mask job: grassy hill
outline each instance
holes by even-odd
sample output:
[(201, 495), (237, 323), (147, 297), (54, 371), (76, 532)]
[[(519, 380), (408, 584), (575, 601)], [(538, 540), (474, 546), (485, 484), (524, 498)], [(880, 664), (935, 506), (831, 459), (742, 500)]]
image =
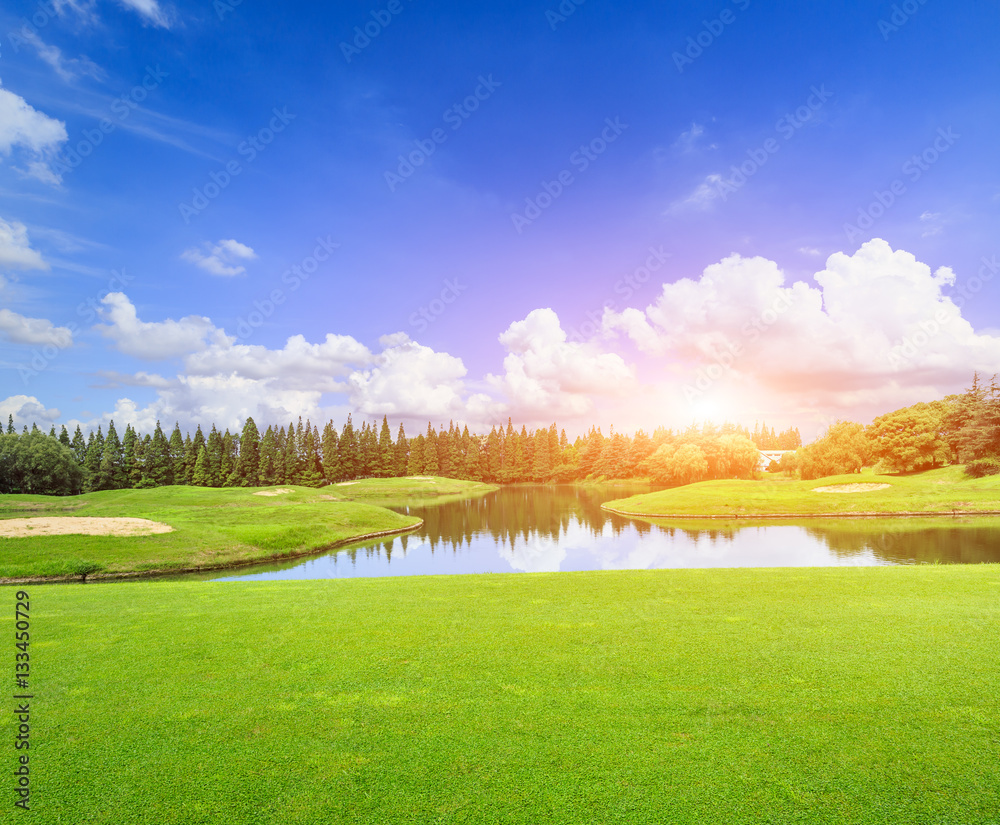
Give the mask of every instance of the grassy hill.
[[(724, 480), (708, 481), (607, 502), (604, 508), (621, 514), (643, 516), (740, 517), (825, 515), (1000, 513), (1000, 476), (972, 479), (966, 477), (961, 466), (952, 466), (911, 475), (876, 475), (870, 472), (803, 481), (769, 477), (762, 480)], [(887, 485), (882, 489), (872, 489), (859, 492), (817, 492), (816, 488), (856, 484)]]

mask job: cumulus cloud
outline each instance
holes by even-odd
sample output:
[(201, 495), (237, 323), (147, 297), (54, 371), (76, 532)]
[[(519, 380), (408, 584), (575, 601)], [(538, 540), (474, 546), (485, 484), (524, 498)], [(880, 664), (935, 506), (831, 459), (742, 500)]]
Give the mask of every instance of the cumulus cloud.
[(328, 334), (322, 343), (310, 344), (301, 334), (290, 337), (283, 348), (275, 350), (258, 345), (236, 345), (227, 340), (190, 355), (185, 360), (185, 371), (192, 376), (234, 375), (255, 380), (280, 378), (285, 386), (297, 386), (318, 388), (328, 392), (344, 389), (344, 384), (336, 381), (336, 377), (344, 377), (355, 368), (371, 362), (373, 357), (370, 351), (352, 337)]
[(46, 422), (52, 422), (60, 418), (60, 411), (55, 408), (48, 409), (35, 396), (15, 395), (0, 401), (0, 423), (5, 429), (9, 418), (13, 415), (15, 425), (20, 428), (27, 424), (30, 429), (31, 423)]
[(33, 177), (50, 184), (58, 184), (61, 179), (51, 168), (50, 163), (55, 157), (60, 145), (66, 141), (68, 137), (64, 123), (34, 109), (23, 98), (0, 86), (0, 156), (9, 157), (16, 152), (26, 164), (27, 169), (17, 170), (29, 177)]
[(56, 327), (50, 320), (26, 317), (7, 309), (0, 309), (0, 334), (11, 342), (38, 345), (52, 345), (62, 349), (69, 347), (72, 343), (72, 332), (67, 327)]
[(841, 407), (905, 397), (907, 388), (961, 387), (976, 369), (993, 373), (1000, 358), (1000, 338), (976, 333), (947, 292), (957, 278), (948, 266), (933, 271), (907, 251), (893, 250), (885, 240), (873, 239), (852, 255), (837, 253), (828, 257), (825, 268), (814, 276), (815, 286), (802, 282), (787, 284), (784, 272), (771, 260), (733, 255), (705, 269), (698, 280), (685, 279), (664, 286), (656, 301), (644, 310), (605, 311), (602, 328), (609, 335), (625, 334), (639, 349), (692, 373), (713, 371), (715, 377), (760, 384), (762, 388)]
[(498, 338), (508, 351), (503, 363), (504, 375), (488, 375), (487, 382), (506, 396), (513, 413), (528, 419), (574, 416), (584, 415), (592, 410), (594, 396), (620, 396), (634, 386), (634, 372), (619, 355), (601, 351), (596, 343), (569, 342), (555, 311), (549, 308), (533, 310), (525, 319), (513, 323)]
[(465, 417), (463, 399), (464, 379), (468, 371), (461, 359), (429, 348), (411, 340), (403, 332), (380, 339), (384, 351), (375, 357), (372, 368), (356, 371), (349, 376), (350, 400), (355, 409), (364, 414), (373, 416), (392, 415), (410, 418), (431, 418), (437, 420)]
[(31, 248), (26, 228), (21, 222), (8, 222), (0, 217), (0, 268), (10, 270), (14, 269), (23, 270), (49, 270), (49, 264), (45, 262), (39, 252)]
[(230, 277), (243, 274), (247, 271), (240, 261), (254, 260), (257, 256), (252, 248), (235, 240), (219, 240), (216, 244), (207, 243), (201, 248), (196, 247), (189, 249), (182, 253), (181, 258), (199, 267), (213, 275), (225, 277)]
[(138, 318), (136, 308), (124, 293), (114, 292), (103, 298), (102, 318), (110, 323), (96, 325), (102, 334), (113, 341), (120, 352), (147, 360), (160, 360), (200, 351), (211, 345), (225, 345), (233, 340), (227, 336), (223, 330), (215, 327), (207, 316), (188, 316), (179, 320), (168, 319), (161, 322), (144, 322)]

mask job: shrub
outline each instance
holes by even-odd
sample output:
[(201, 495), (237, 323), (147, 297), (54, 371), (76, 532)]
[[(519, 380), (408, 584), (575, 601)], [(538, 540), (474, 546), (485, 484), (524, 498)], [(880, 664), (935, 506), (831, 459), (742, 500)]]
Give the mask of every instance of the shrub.
[(1000, 460), (993, 458), (984, 458), (969, 462), (965, 468), (965, 474), (970, 477), (975, 478), (981, 478), (987, 476), (1000, 474)]

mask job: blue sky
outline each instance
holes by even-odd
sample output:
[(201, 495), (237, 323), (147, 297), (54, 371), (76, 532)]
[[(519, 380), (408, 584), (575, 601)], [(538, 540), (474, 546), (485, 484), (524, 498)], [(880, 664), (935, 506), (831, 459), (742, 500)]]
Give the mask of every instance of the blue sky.
[(992, 374), (1000, 361), (997, 323), (1000, 189), (995, 8), (977, 2), (829, 3), (820, 8), (747, 0), (695, 3), (520, 2), (488, 5), (417, 2), (304, 4), (65, 0), (55, 3), (9, 2), (0, 13), (0, 411), (22, 423), (201, 423), (282, 422), (302, 416), (445, 423), (450, 419), (486, 428), (494, 421), (632, 430), (712, 418), (797, 426), (811, 435), (838, 417), (864, 421), (888, 409), (961, 390), (976, 369)]

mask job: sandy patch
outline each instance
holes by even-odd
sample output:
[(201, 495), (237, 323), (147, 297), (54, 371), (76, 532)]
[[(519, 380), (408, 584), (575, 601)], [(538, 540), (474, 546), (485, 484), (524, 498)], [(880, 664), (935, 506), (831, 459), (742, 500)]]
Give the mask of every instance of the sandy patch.
[(851, 483), (849, 484), (844, 484), (811, 488), (814, 492), (837, 493), (854, 493), (885, 489), (893, 485), (886, 483)]
[(291, 493), (295, 491), (285, 488), (278, 488), (280, 489), (261, 491), (254, 493), (254, 495), (261, 496), (268, 496), (268, 497), (281, 495)]
[(421, 480), (434, 481), (435, 479), (434, 477), (422, 476), (411, 476), (407, 479), (414, 480)]
[(0, 520), (0, 537), (19, 538), (52, 535), (94, 535), (133, 536), (148, 535), (172, 532), (173, 528), (168, 525), (150, 520), (138, 518), (51, 517), (37, 517), (35, 518), (17, 518)]
[(348, 486), (360, 483), (357, 481), (347, 481), (349, 482), (345, 482), (337, 483), (336, 486)]
[(331, 501), (341, 501), (334, 496), (328, 495), (320, 495), (316, 498), (320, 500)]

